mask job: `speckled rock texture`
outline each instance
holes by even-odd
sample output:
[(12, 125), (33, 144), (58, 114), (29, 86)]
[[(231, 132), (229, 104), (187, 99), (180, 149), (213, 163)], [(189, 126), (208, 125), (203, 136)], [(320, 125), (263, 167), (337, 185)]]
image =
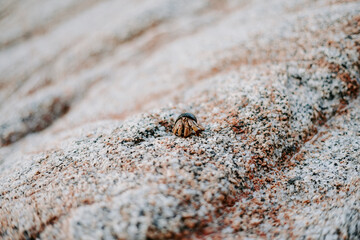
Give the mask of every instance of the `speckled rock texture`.
[[(248, 1), (226, 0), (176, 0), (96, 1), (2, 0), (0, 7), (0, 239), (360, 239), (360, 74), (360, 3), (356, 1), (324, 0), (275, 1), (259, 0)], [(175, 121), (182, 112), (192, 112), (205, 129), (198, 137), (194, 134), (187, 138), (174, 136), (172, 130)]]

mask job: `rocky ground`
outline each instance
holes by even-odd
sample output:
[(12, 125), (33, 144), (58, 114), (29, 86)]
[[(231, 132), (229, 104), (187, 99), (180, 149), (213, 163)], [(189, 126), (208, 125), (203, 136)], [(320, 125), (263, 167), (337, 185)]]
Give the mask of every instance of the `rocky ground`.
[[(356, 1), (325, 0), (275, 1), (257, 0), (250, 1), (220, 0), (87, 1), (5, 0), (0, 2), (0, 238), (5, 239), (336, 239), (359, 239), (360, 233), (360, 79), (360, 3)], [(206, 130), (199, 135), (181, 138), (171, 134), (176, 117), (183, 112), (193, 112)]]

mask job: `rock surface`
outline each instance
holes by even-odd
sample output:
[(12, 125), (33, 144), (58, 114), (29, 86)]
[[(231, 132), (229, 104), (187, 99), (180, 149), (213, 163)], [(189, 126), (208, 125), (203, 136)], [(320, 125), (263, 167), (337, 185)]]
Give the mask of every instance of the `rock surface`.
[[(239, 239), (245, 238), (292, 239), (357, 239), (360, 235), (360, 102), (359, 94), (360, 26), (360, 3), (356, 1), (324, 0), (276, 1), (256, 0), (252, 1), (190, 0), (84, 1), (4, 0), (0, 5), (0, 238), (5, 239)], [(171, 134), (176, 117), (183, 112), (193, 112), (206, 130), (200, 135), (180, 138)]]

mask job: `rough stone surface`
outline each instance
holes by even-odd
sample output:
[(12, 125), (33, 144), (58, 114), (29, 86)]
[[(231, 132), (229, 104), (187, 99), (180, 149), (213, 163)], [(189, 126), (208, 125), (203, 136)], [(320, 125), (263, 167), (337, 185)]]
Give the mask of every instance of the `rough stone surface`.
[[(257, 238), (280, 239), (359, 239), (360, 233), (360, 79), (360, 3), (356, 1), (324, 0), (276, 1), (165, 0), (149, 1), (48, 1), (42, 0), (22, 1), (4, 0), (0, 5), (0, 239), (240, 239)], [(172, 126), (181, 112), (193, 112), (205, 130), (201, 135), (182, 138), (172, 135)]]

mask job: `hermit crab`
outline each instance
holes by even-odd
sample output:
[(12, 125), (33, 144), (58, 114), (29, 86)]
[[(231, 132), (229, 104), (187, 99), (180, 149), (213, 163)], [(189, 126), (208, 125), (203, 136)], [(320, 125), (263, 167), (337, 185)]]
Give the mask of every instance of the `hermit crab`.
[(196, 118), (193, 114), (189, 113), (183, 113), (179, 115), (175, 122), (175, 125), (173, 129), (173, 133), (178, 136), (183, 137), (188, 137), (191, 133), (193, 129), (197, 136), (200, 132), (204, 130), (204, 128), (199, 124), (198, 123)]

